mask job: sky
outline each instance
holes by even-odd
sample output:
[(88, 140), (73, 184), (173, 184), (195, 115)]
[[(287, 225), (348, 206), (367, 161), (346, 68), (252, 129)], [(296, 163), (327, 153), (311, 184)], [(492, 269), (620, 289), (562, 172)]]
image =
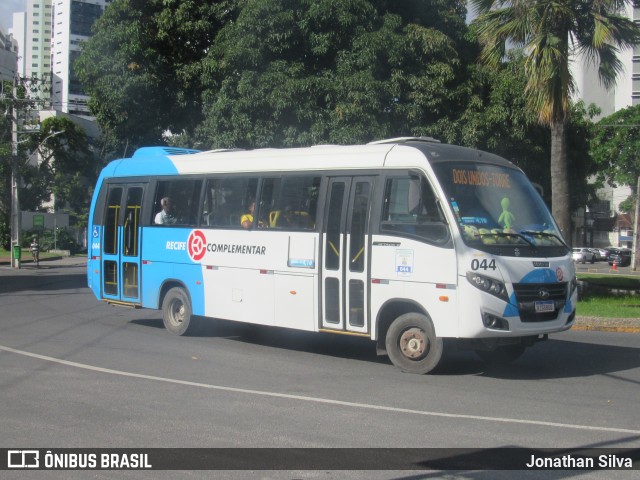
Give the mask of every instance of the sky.
[(13, 13), (17, 12), (26, 11), (26, 0), (0, 0), (0, 26), (6, 34), (12, 23)]

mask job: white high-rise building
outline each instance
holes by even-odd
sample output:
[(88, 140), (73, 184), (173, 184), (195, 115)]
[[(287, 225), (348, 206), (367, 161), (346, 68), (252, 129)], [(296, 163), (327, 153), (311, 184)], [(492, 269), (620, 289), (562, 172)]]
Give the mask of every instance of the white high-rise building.
[(51, 7), (51, 0), (28, 0), (27, 4), (25, 34), (25, 47), (22, 55), (24, 59), (25, 71), (25, 77), (35, 77), (41, 79), (48, 79), (51, 69), (51, 34), (52, 30)]
[(12, 28), (9, 29), (9, 33), (12, 34), (17, 46), (17, 74), (22, 77), (26, 76), (26, 68), (25, 55), (24, 53), (26, 49), (26, 34), (27, 16), (26, 12), (20, 12), (18, 13), (13, 13), (12, 22)]
[[(584, 101), (586, 105), (593, 103), (601, 109), (600, 117), (605, 117), (621, 109), (640, 103), (640, 45), (634, 48), (619, 52), (618, 57), (623, 65), (623, 70), (618, 77), (614, 88), (607, 90), (599, 79), (596, 66), (588, 61), (583, 57), (577, 55), (572, 57), (571, 72), (576, 83), (577, 90), (575, 96)], [(628, 6), (624, 12), (626, 16), (636, 22), (640, 22), (640, 1), (638, 6)]]
[(90, 37), (92, 25), (100, 16), (111, 0), (51, 0), (52, 6), (53, 34), (51, 38), (51, 71), (52, 77), (51, 96), (53, 108), (69, 114), (84, 116), (91, 116), (87, 105), (88, 99), (73, 69), (73, 64), (80, 54), (81, 43)]
[[(573, 57), (571, 65), (571, 72), (576, 83), (575, 97), (584, 101), (586, 105), (593, 104), (599, 107), (601, 111), (599, 118), (606, 117), (622, 109), (640, 104), (640, 44), (633, 48), (619, 52), (618, 57), (623, 66), (623, 71), (619, 74), (614, 87), (608, 90), (602, 84), (599, 79), (596, 66), (577, 55)], [(591, 206), (591, 210), (586, 212), (584, 218), (589, 217), (593, 219), (593, 228), (587, 229), (585, 245), (616, 245), (621, 246), (629, 243), (631, 238), (626, 230), (618, 228), (620, 220), (614, 220), (613, 231), (609, 227), (612, 219), (619, 218), (620, 203), (628, 198), (633, 192), (630, 185), (620, 185), (616, 187), (606, 186), (598, 191), (599, 202)], [(640, 22), (640, 2), (636, 1), (625, 7), (624, 15), (635, 22)], [(580, 213), (577, 227), (582, 225), (582, 217)], [(604, 218), (604, 226), (597, 223)]]

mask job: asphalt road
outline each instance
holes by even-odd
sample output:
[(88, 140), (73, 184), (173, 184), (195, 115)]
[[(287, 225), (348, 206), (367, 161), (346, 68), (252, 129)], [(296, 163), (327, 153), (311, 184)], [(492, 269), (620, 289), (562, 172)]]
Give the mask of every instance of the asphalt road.
[[(339, 447), (496, 447), (565, 448), (568, 452), (591, 447), (640, 447), (640, 334), (578, 331), (553, 335), (549, 341), (536, 345), (511, 366), (490, 369), (470, 352), (453, 353), (435, 374), (424, 376), (402, 374), (384, 357), (377, 357), (373, 343), (362, 339), (253, 327), (213, 320), (199, 337), (176, 337), (163, 330), (160, 312), (109, 306), (96, 300), (85, 287), (84, 268), (67, 265), (51, 265), (38, 269), (0, 270), (0, 448)], [(513, 472), (154, 472), (150, 478), (511, 478)], [(520, 478), (634, 478), (633, 471), (594, 472), (546, 471), (519, 473)], [(123, 472), (53, 472), (8, 472), (15, 478), (97, 478), (129, 478), (135, 474)]]

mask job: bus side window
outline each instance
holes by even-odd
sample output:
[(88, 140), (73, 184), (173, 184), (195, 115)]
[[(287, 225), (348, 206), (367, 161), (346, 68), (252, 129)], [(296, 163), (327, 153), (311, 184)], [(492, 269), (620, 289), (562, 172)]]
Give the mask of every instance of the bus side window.
[(317, 207), (317, 203), (321, 177), (301, 176), (287, 176), (282, 181), (282, 187), (279, 189), (278, 196), (273, 198), (272, 204), (273, 206), (268, 213), (268, 222), (271, 227), (284, 230), (314, 230)]
[(159, 181), (157, 184), (151, 221), (151, 225), (156, 225), (195, 226), (197, 222), (197, 214), (199, 205), (202, 179), (175, 179), (171, 180)]
[(276, 204), (277, 200), (281, 195), (282, 182), (281, 178), (265, 178), (262, 184), (261, 195), (259, 205), (259, 228), (274, 228), (276, 222), (275, 217), (277, 217), (277, 208)]
[(431, 187), (425, 179), (414, 175), (388, 178), (386, 182), (383, 212), (380, 228), (382, 232), (399, 233), (418, 237), (430, 243), (442, 243), (448, 239), (448, 228), (443, 219), (437, 204), (435, 193)]
[(240, 221), (243, 215), (247, 214), (250, 202), (255, 201), (258, 182), (258, 178), (248, 177), (224, 177), (207, 179), (205, 187), (204, 203), (200, 220), (200, 225), (214, 227), (243, 228)]

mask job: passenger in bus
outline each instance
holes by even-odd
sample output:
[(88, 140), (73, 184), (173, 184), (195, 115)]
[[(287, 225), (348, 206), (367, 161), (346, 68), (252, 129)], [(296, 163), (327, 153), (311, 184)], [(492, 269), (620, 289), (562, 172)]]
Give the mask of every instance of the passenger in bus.
[(287, 229), (288, 228), (298, 228), (293, 210), (291, 206), (286, 206), (284, 209), (283, 214), (278, 221), (278, 227)]
[(253, 224), (254, 219), (255, 205), (256, 207), (255, 201), (251, 200), (248, 205), (248, 213), (242, 215), (240, 219), (241, 226), (245, 229), (250, 229)]
[(177, 219), (172, 213), (172, 205), (171, 201), (169, 197), (165, 197), (161, 199), (161, 204), (162, 210), (156, 214), (154, 221), (155, 224), (162, 225), (171, 225), (176, 223)]

